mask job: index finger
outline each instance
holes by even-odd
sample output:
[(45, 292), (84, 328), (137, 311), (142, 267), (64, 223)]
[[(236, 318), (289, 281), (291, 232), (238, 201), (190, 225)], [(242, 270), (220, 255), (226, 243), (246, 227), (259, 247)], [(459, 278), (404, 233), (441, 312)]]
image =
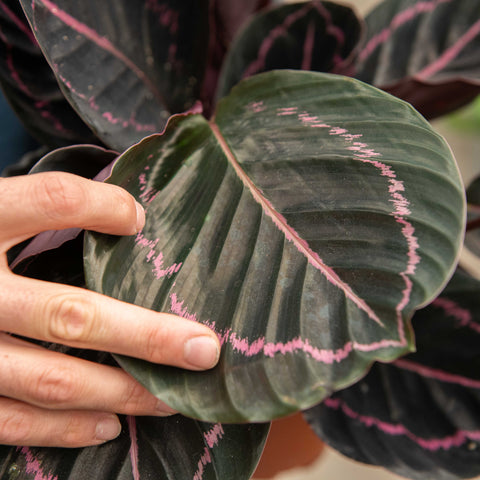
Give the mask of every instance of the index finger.
[(127, 191), (117, 186), (93, 181), (74, 175), (62, 172), (49, 172), (1, 179), (2, 197), (0, 204), (0, 222), (1, 226), (0, 239), (6, 249), (21, 241), (45, 230), (57, 230), (74, 227), (98, 231), (98, 232), (122, 235), (134, 234), (142, 228), (145, 219), (143, 209)]

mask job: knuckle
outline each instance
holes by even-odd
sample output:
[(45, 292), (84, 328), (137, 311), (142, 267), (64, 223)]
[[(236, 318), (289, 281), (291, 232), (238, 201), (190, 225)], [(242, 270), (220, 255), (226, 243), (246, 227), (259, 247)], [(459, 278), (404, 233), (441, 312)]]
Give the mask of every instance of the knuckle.
[(66, 446), (73, 447), (83, 446), (88, 437), (86, 439), (86, 434), (88, 433), (88, 429), (86, 429), (86, 425), (85, 418), (77, 415), (73, 415), (69, 417), (66, 427), (59, 433), (59, 443)]
[(0, 415), (0, 444), (20, 445), (28, 439), (31, 432), (32, 419), (26, 408), (23, 408), (19, 405), (11, 405), (9, 408), (3, 409)]
[(121, 406), (123, 411), (128, 414), (135, 414), (136, 412), (143, 411), (145, 406), (146, 398), (146, 391), (144, 387), (136, 381), (132, 381), (129, 385), (124, 393), (119, 400)]
[(47, 301), (46, 310), (48, 330), (47, 335), (48, 339), (56, 341), (73, 342), (87, 341), (90, 337), (93, 329), (93, 325), (96, 313), (96, 309), (94, 304), (82, 294), (68, 294), (54, 296)]
[(142, 342), (144, 342), (146, 359), (152, 362), (157, 363), (165, 363), (165, 349), (161, 347), (163, 347), (166, 345), (171, 345), (172, 342), (167, 341), (164, 337), (158, 330), (159, 329), (151, 328), (142, 334)]
[(65, 368), (59, 365), (55, 365), (54, 367), (50, 367), (43, 370), (32, 383), (32, 396), (35, 401), (42, 405), (50, 406), (55, 405), (58, 407), (73, 403), (77, 395), (77, 379), (75, 373), (70, 369)]
[(54, 173), (54, 174), (47, 173), (42, 175), (39, 181), (36, 185), (35, 198), (37, 204), (43, 213), (50, 217), (56, 218), (63, 217), (78, 217), (84, 209), (87, 200), (85, 191), (77, 181), (72, 181), (72, 177), (65, 174)]

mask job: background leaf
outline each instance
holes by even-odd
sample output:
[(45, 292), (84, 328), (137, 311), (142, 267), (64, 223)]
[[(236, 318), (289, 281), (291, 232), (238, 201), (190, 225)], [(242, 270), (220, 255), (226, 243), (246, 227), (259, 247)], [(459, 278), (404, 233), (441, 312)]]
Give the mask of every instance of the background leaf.
[(219, 84), (218, 98), (224, 96), (242, 79), (257, 73), (277, 69), (298, 69), (339, 73), (346, 72), (351, 64), (354, 50), (358, 43), (361, 31), (361, 25), (353, 10), (348, 7), (329, 2), (315, 1), (284, 5), (270, 9), (254, 17), (236, 38), (225, 60)]
[(277, 71), (250, 77), (221, 102), (211, 123), (199, 115), (173, 118), (164, 136), (152, 136), (127, 151), (118, 159), (110, 180), (123, 186), (148, 208), (146, 226), (136, 237), (120, 238), (89, 233), (86, 246), (86, 271), (88, 288), (157, 310), (168, 311), (211, 325), (224, 344), (219, 365), (210, 371), (193, 373), (121, 357), (121, 364), (157, 395), (186, 415), (210, 421), (262, 421), (314, 405), (335, 390), (348, 386), (363, 376), (373, 359), (392, 360), (413, 348), (408, 320), (419, 305), (432, 299), (451, 273), (462, 238), (464, 223), (464, 194), (458, 171), (447, 145), (410, 106), (370, 86), (346, 77), (309, 72)]
[(385, 0), (366, 17), (367, 29), (367, 38), (357, 60), (356, 78), (365, 81), (409, 102), (427, 118), (432, 118), (453, 110), (473, 100), (480, 91), (480, 59), (478, 52), (480, 45), (480, 0)]
[(209, 32), (208, 55), (207, 66), (201, 94), (201, 100), (204, 107), (204, 111), (210, 114), (214, 103), (215, 94), (222, 64), (227, 51), (228, 51), (237, 32), (250, 16), (270, 4), (270, 0), (243, 0), (241, 3), (236, 0), (210, 0), (210, 7)]
[[(0, 478), (20, 480), (83, 480), (87, 479), (104, 480), (134, 480), (152, 478), (156, 480), (176, 480), (181, 479), (204, 480), (248, 480), (252, 474), (260, 457), (270, 424), (231, 425), (207, 424), (176, 415), (169, 417), (122, 417), (122, 432), (118, 438), (100, 446), (76, 449), (12, 447), (0, 445)], [(111, 358), (108, 354), (69, 349), (61, 346), (50, 346), (55, 350), (103, 363), (111, 363)]]
[(345, 455), (360, 461), (385, 467), (400, 475), (419, 480), (449, 480), (474, 477), (480, 473), (480, 283), (459, 272), (441, 295), (429, 306), (417, 312), (413, 319), (418, 351), (389, 365), (375, 364), (370, 373), (354, 386), (335, 394), (320, 405), (305, 413), (307, 420), (322, 439)]
[(72, 2), (68, 0), (20, 0), (39, 43), (69, 101), (102, 140), (111, 148), (122, 151), (148, 134), (162, 131), (170, 114), (188, 110), (198, 97), (205, 68), (208, 40), (208, 0), (190, 0), (179, 3), (172, 0), (113, 0)]
[(41, 142), (52, 148), (78, 143), (98, 143), (97, 139), (89, 129), (73, 110), (62, 94), (54, 75), (44, 57), (29, 26), (18, 0), (0, 0), (0, 82), (3, 90), (10, 103), (28, 131)]

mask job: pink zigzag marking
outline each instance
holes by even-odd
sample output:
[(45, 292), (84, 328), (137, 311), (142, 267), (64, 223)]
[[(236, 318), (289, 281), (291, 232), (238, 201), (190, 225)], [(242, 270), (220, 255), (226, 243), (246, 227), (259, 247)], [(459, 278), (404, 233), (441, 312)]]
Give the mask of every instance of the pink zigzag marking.
[(251, 193), (256, 202), (261, 206), (266, 215), (268, 215), (281, 232), (283, 232), (287, 240), (291, 241), (296, 247), (306, 258), (309, 263), (326, 277), (328, 281), (343, 291), (346, 297), (350, 299), (357, 307), (363, 311), (373, 320), (380, 325), (384, 325), (368, 304), (354, 293), (349, 285), (342, 281), (333, 269), (329, 268), (322, 260), (317, 253), (313, 251), (305, 240), (288, 224), (286, 220), (263, 195), (241, 168), (219, 130), (217, 124), (211, 123), (210, 125), (213, 132), (228, 159), (230, 163), (245, 186)]
[[(354, 350), (368, 352), (391, 346), (395, 347), (399, 346), (398, 340), (384, 340), (370, 344), (361, 344), (357, 342), (348, 342), (342, 347), (338, 349), (321, 349), (311, 345), (308, 339), (303, 339), (298, 337), (284, 343), (280, 342), (267, 342), (265, 337), (260, 337), (251, 342), (248, 338), (243, 338), (230, 329), (222, 330), (217, 329), (215, 323), (207, 320), (204, 324), (213, 330), (217, 335), (220, 341), (221, 345), (230, 344), (234, 350), (247, 357), (258, 355), (263, 355), (271, 358), (278, 354), (283, 355), (288, 354), (292, 354), (298, 351), (304, 352), (319, 363), (330, 364), (341, 362)], [(170, 293), (170, 308), (171, 312), (184, 318), (199, 322), (196, 313), (189, 312), (183, 301), (179, 299), (176, 293)]]
[(21, 453), (25, 456), (26, 462), (26, 474), (35, 474), (34, 480), (57, 480), (58, 476), (51, 474), (45, 474), (39, 461), (34, 455), (28, 447), (18, 447)]
[(384, 29), (379, 33), (371, 38), (359, 55), (359, 60), (363, 62), (382, 44), (386, 42), (393, 34), (396, 30), (406, 23), (412, 20), (421, 14), (435, 10), (440, 4), (449, 3), (453, 0), (428, 0), (424, 1), (418, 1), (417, 3), (403, 11), (396, 14), (392, 19), (389, 26)]
[[(114, 116), (114, 114), (110, 112), (103, 112), (101, 116), (109, 123), (113, 125), (120, 125), (125, 128), (130, 126), (139, 132), (147, 132), (151, 133), (157, 131), (156, 125), (152, 124), (142, 124), (136, 121), (133, 115), (127, 120), (123, 118)], [(95, 96), (88, 98), (83, 94), (75, 89), (71, 83), (58, 72), (58, 68), (56, 66), (56, 74), (69, 89), (73, 93), (88, 104), (91, 109), (96, 112), (100, 112), (100, 106), (96, 102)]]
[(433, 368), (408, 360), (402, 358), (397, 360), (393, 363), (396, 367), (414, 372), (421, 376), (430, 378), (444, 382), (459, 385), (470, 388), (480, 389), (480, 380), (476, 380), (459, 375), (446, 372), (442, 370)]
[[(154, 84), (148, 79), (144, 73), (138, 66), (119, 50), (105, 37), (100, 35), (90, 27), (76, 19), (63, 10), (58, 7), (55, 3), (50, 0), (36, 0), (50, 11), (53, 15), (77, 32), (90, 40), (99, 47), (104, 50), (109, 52), (127, 66), (147, 87), (157, 98), (159, 100), (163, 103), (163, 98), (162, 96)], [(36, 1), (32, 1), (33, 6)]]
[(136, 420), (134, 416), (127, 416), (126, 418), (129, 430), (131, 442), (130, 448), (129, 452), (131, 461), (133, 480), (140, 480), (140, 475), (138, 467), (138, 446), (137, 429)]
[(468, 328), (476, 332), (476, 333), (480, 333), (480, 324), (474, 322), (470, 311), (462, 307), (452, 300), (444, 297), (439, 297), (432, 302), (432, 306), (434, 306), (442, 309), (446, 315), (454, 318), (458, 321), (460, 326)]
[(364, 163), (370, 164), (380, 171), (380, 175), (388, 179), (390, 200), (394, 207), (392, 215), (397, 223), (402, 226), (401, 231), (408, 247), (406, 269), (399, 274), (405, 285), (400, 302), (396, 305), (397, 323), (399, 338), (398, 346), (406, 345), (405, 333), (402, 320), (402, 311), (408, 304), (410, 300), (413, 284), (409, 276), (414, 274), (417, 266), (421, 259), (417, 251), (419, 247), (418, 240), (415, 235), (415, 230), (412, 224), (406, 219), (411, 213), (409, 209), (410, 203), (403, 193), (405, 189), (403, 182), (398, 180), (393, 168), (377, 159), (382, 155), (369, 147), (366, 143), (352, 140), (362, 138), (361, 134), (352, 134), (343, 128), (330, 126), (324, 123), (318, 118), (306, 112), (301, 112), (298, 117), (302, 124), (308, 127), (319, 127), (329, 129), (329, 134), (342, 137), (350, 146), (345, 148), (353, 153), (354, 158)]
[(251, 103), (247, 105), (247, 109), (253, 112), (254, 113), (258, 113), (262, 112), (266, 108), (264, 105), (263, 101), (260, 101), (256, 102), (251, 102)]
[(182, 265), (182, 262), (174, 264), (168, 267), (164, 268), (163, 261), (164, 263), (163, 252), (156, 252), (156, 247), (159, 241), (159, 238), (152, 240), (147, 239), (142, 232), (138, 232), (135, 238), (135, 243), (142, 248), (149, 248), (146, 258), (147, 263), (152, 262), (154, 267), (152, 271), (156, 279), (160, 279), (167, 276), (169, 277), (179, 271)]
[(212, 460), (210, 452), (211, 449), (218, 445), (219, 441), (223, 438), (224, 433), (223, 426), (219, 423), (217, 423), (207, 432), (204, 433), (204, 439), (207, 445), (205, 447), (197, 466), (197, 469), (193, 477), (193, 480), (202, 480), (205, 468)]
[(422, 448), (429, 451), (448, 450), (455, 447), (458, 447), (471, 440), (477, 441), (480, 440), (480, 430), (467, 431), (465, 430), (457, 430), (454, 434), (439, 438), (432, 438), (428, 439), (417, 436), (401, 424), (396, 423), (384, 422), (377, 418), (360, 414), (349, 407), (346, 403), (339, 399), (328, 398), (324, 401), (324, 405), (334, 410), (340, 410), (347, 416), (362, 423), (366, 427), (370, 428), (374, 427), (386, 434), (393, 436), (405, 436)]

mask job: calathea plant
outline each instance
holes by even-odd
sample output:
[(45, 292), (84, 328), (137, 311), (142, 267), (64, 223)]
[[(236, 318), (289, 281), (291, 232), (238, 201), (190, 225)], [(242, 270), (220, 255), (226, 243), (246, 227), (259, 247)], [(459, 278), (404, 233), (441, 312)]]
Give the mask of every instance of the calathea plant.
[[(451, 280), (463, 241), (465, 222), (465, 192), (450, 148), (425, 119), (444, 114), (472, 100), (480, 89), (480, 0), (386, 0), (361, 21), (350, 7), (321, 1), (273, 6), (267, 1), (114, 0), (73, 2), (68, 0), (4, 0), (0, 2), (3, 87), (8, 98), (31, 132), (52, 150), (33, 170), (61, 169), (92, 177), (107, 166), (100, 176), (125, 187), (147, 208), (146, 227), (135, 237), (116, 238), (88, 233), (83, 248), (77, 232), (50, 232), (11, 252), (12, 266), (18, 273), (83, 284), (82, 250), (87, 287), (127, 301), (180, 315), (209, 325), (222, 339), (222, 355), (217, 368), (197, 374), (117, 356), (115, 360), (160, 398), (182, 413), (167, 419), (125, 418), (122, 436), (104, 446), (74, 450), (2, 447), (2, 479), (144, 479), (249, 479), (260, 456), (270, 420), (302, 410), (316, 433), (341, 452), (364, 462), (381, 465), (409, 478), (456, 479), (480, 474), (479, 352), (480, 310), (478, 281), (459, 270)], [(101, 362), (114, 361), (108, 354), (71, 352)]]

